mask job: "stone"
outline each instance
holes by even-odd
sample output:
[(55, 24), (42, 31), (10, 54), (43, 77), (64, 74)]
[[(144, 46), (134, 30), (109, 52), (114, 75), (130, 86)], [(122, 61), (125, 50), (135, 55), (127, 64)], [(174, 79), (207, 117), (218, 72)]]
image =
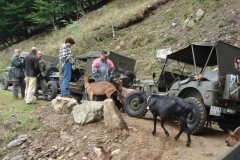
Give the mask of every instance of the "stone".
[(68, 114), (72, 112), (72, 108), (76, 105), (78, 104), (77, 100), (76, 100), (72, 98), (68, 98), (57, 96), (59, 97), (57, 97), (51, 101), (51, 106), (53, 107), (53, 111), (56, 113), (61, 114)]
[(20, 155), (18, 156), (14, 156), (16, 157), (11, 158), (11, 160), (24, 160), (24, 158)]
[(105, 126), (109, 128), (110, 129), (118, 129), (122, 130), (124, 129), (128, 130), (128, 128), (125, 121), (124, 120), (122, 116), (120, 111), (117, 108), (111, 99), (107, 99), (105, 100), (104, 101), (104, 120)]
[(23, 135), (19, 135), (18, 139), (16, 139), (8, 143), (7, 148), (10, 148), (15, 147), (19, 145), (20, 145), (26, 141), (28, 136), (26, 135), (28, 134), (21, 134)]
[(76, 124), (77, 123), (83, 125), (89, 123), (95, 122), (101, 120), (103, 116), (103, 102), (101, 101), (84, 101), (82, 104), (74, 106), (72, 112), (73, 117)]
[(196, 19), (195, 17), (196, 21), (198, 21), (203, 17), (204, 13), (205, 12), (201, 9), (198, 9), (197, 13), (196, 14)]
[(165, 48), (167, 49), (163, 49), (157, 50), (157, 54), (156, 57), (160, 59), (164, 59), (165, 60), (167, 55), (172, 53), (172, 52), (171, 48)]

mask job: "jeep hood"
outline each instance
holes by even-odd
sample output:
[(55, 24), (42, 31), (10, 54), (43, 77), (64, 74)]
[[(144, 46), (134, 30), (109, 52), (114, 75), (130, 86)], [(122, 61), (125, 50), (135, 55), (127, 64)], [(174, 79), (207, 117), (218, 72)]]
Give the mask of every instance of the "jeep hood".
[[(200, 67), (204, 67), (208, 59), (209, 58), (209, 60), (207, 66), (213, 66), (218, 65), (218, 69), (220, 77), (221, 76), (226, 76), (226, 74), (232, 74), (236, 75), (240, 72), (236, 70), (234, 66), (235, 58), (240, 58), (240, 48), (233, 46), (222, 41), (217, 41), (215, 42), (199, 42), (193, 43), (182, 49), (178, 51), (171, 54), (167, 55), (167, 58), (179, 61), (185, 63), (189, 64), (194, 65), (194, 59), (193, 59), (195, 56), (196, 66)], [(210, 58), (209, 56), (211, 54)]]

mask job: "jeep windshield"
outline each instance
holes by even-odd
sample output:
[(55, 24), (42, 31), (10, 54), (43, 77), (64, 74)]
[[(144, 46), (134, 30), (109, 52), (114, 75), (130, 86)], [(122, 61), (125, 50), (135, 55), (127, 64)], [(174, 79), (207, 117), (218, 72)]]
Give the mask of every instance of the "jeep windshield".
[[(168, 72), (175, 73), (181, 75), (183, 75), (187, 77), (192, 76), (196, 74), (195, 72), (195, 68), (194, 65), (188, 64), (174, 60), (170, 59), (167, 59), (165, 63), (165, 65), (164, 72)], [(197, 67), (197, 73), (199, 74), (201, 70), (201, 67)]]

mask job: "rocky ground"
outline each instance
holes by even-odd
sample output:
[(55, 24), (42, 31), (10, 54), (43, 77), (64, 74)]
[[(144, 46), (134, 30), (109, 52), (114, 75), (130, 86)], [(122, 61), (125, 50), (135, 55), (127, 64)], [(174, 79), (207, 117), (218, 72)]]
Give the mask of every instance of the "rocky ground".
[(92, 148), (100, 145), (107, 149), (120, 149), (121, 151), (114, 159), (129, 159), (133, 160), (146, 159), (157, 160), (161, 159), (176, 160), (194, 160), (198, 159), (205, 160), (215, 160), (230, 149), (225, 143), (228, 134), (222, 131), (214, 123), (212, 128), (205, 128), (201, 134), (191, 136), (192, 140), (191, 147), (186, 147), (186, 142), (187, 138), (185, 133), (183, 133), (177, 142), (174, 138), (178, 131), (177, 123), (171, 122), (166, 122), (166, 127), (170, 133), (170, 137), (166, 137), (158, 122), (156, 135), (154, 137), (151, 133), (153, 129), (153, 121), (150, 112), (147, 113), (145, 117), (140, 119), (130, 117), (125, 113), (121, 113), (129, 128), (129, 131), (121, 130), (110, 131), (104, 127), (104, 118), (100, 121), (82, 126), (78, 124), (75, 124), (71, 114), (57, 114), (53, 112), (50, 101), (42, 106), (37, 106), (38, 118), (43, 126), (34, 134), (28, 133), (29, 138), (26, 142), (19, 146), (8, 151), (8, 154), (3, 157), (6, 160), (8, 160), (14, 157), (21, 157), (24, 159), (37, 159), (41, 160), (45, 159), (72, 160), (77, 160), (84, 159), (88, 160), (98, 159)]

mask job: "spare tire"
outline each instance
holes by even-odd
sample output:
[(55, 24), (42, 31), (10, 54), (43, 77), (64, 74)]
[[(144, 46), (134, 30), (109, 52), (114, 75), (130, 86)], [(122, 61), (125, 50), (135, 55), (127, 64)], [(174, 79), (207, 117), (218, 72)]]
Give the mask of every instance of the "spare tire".
[(130, 88), (133, 84), (134, 79), (136, 78), (135, 74), (131, 71), (127, 71), (123, 74), (129, 78), (127, 78), (123, 79), (123, 87)]
[(47, 68), (45, 74), (45, 78), (46, 82), (50, 81), (50, 77), (53, 72), (59, 72), (59, 71), (55, 66), (51, 66)]
[(138, 96), (135, 94), (139, 92), (133, 92), (129, 94), (128, 95), (125, 100), (124, 103), (124, 107), (128, 115), (132, 117), (137, 117), (139, 118), (144, 116), (147, 112), (147, 104), (144, 102), (140, 104), (138, 102)]

